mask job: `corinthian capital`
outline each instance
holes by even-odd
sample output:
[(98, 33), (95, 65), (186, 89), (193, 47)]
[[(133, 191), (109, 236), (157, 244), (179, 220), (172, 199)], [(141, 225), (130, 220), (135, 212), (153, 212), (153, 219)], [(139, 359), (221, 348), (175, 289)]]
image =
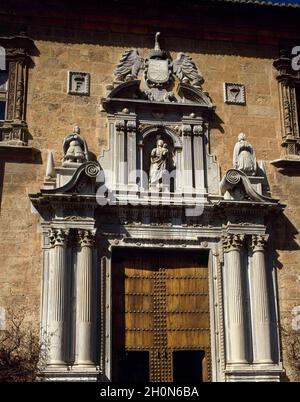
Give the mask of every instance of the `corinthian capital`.
[(182, 126), (182, 132), (183, 136), (190, 136), (192, 132), (192, 128), (191, 125), (186, 125), (188, 124)]
[(267, 245), (268, 237), (268, 235), (253, 235), (251, 236), (250, 247), (253, 252), (258, 251), (264, 251)]
[(95, 242), (95, 232), (92, 230), (78, 230), (78, 239), (80, 247), (93, 247), (93, 246)]
[(224, 235), (222, 239), (224, 251), (227, 252), (234, 250), (240, 250), (244, 243), (245, 235), (241, 234), (227, 234), (225, 237)]
[(203, 133), (203, 126), (201, 125), (195, 125), (193, 128), (193, 132), (195, 136), (201, 136)]
[(49, 231), (49, 238), (51, 246), (51, 247), (60, 246), (66, 246), (68, 238), (69, 232), (69, 230), (67, 229), (55, 229), (51, 228)]

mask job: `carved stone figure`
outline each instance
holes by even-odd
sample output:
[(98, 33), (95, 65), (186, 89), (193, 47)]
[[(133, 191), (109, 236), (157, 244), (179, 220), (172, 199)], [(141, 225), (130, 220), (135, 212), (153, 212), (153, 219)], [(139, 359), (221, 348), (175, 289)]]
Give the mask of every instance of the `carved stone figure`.
[(201, 84), (203, 83), (203, 79), (191, 57), (181, 52), (173, 62), (173, 70), (178, 79), (183, 83), (187, 83), (195, 87), (201, 88)]
[(233, 155), (233, 168), (240, 170), (246, 174), (250, 176), (256, 174), (257, 170), (257, 164), (255, 152), (252, 145), (246, 141), (246, 136), (244, 133), (240, 133), (238, 137), (238, 141), (235, 145)]
[(151, 166), (150, 164), (149, 183), (149, 189), (161, 191), (162, 187), (162, 181), (163, 173), (168, 169), (169, 152), (167, 144), (163, 142), (162, 139), (157, 140), (156, 148), (153, 149), (151, 153), (150, 158)]
[(63, 148), (64, 157), (63, 158), (63, 167), (71, 163), (82, 163), (88, 161), (88, 150), (86, 142), (80, 135), (80, 128), (76, 125), (73, 130), (73, 133), (69, 135), (64, 139)]
[(130, 80), (137, 79), (139, 71), (142, 67), (144, 62), (142, 57), (141, 57), (136, 49), (132, 49), (134, 50), (129, 50), (124, 52), (118, 64), (114, 73), (117, 81), (121, 81), (121, 82)]

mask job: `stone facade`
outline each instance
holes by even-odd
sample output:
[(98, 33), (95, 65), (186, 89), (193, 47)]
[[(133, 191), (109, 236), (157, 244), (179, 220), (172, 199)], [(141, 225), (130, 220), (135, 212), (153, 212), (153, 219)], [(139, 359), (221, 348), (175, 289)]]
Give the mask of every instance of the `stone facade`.
[[(0, 280), (1, 284), (0, 305), (6, 307), (15, 304), (21, 306), (26, 302), (32, 312), (31, 320), (37, 325), (40, 321), (42, 301), (42, 276), (43, 256), (42, 251), (40, 217), (28, 198), (28, 194), (38, 193), (44, 180), (48, 150), (53, 151), (55, 166), (61, 165), (63, 140), (75, 125), (79, 125), (83, 136), (88, 144), (92, 161), (96, 160), (109, 146), (109, 126), (107, 116), (100, 105), (100, 99), (107, 96), (107, 86), (112, 83), (115, 68), (125, 50), (138, 48), (141, 56), (145, 59), (153, 47), (153, 32), (151, 28), (151, 15), (142, 22), (134, 13), (129, 27), (122, 25), (122, 18), (130, 18), (132, 10), (123, 7), (114, 14), (109, 12), (106, 22), (100, 17), (90, 15), (86, 22), (75, 23), (68, 11), (67, 26), (62, 26), (60, 21), (53, 25), (51, 15), (33, 16), (28, 28), (28, 35), (33, 39), (37, 52), (31, 56), (33, 61), (28, 73), (26, 120), (29, 132), (29, 146), (37, 150), (29, 155), (18, 149), (7, 150), (0, 146), (1, 161)], [(245, 132), (256, 152), (257, 160), (263, 161), (271, 195), (286, 206), (284, 212), (276, 214), (272, 224), (272, 239), (275, 257), (280, 324), (290, 330), (294, 317), (293, 309), (300, 305), (299, 244), (300, 213), (298, 196), (300, 192), (299, 175), (296, 170), (281, 172), (271, 162), (282, 157), (282, 134), (280, 98), (273, 61), (278, 58), (282, 40), (299, 46), (300, 38), (293, 33), (294, 26), (286, 33), (285, 21), (277, 28), (278, 11), (272, 7), (261, 10), (271, 18), (265, 31), (258, 30), (257, 38), (253, 33), (259, 28), (245, 23), (246, 5), (238, 8), (243, 28), (229, 27), (227, 21), (222, 30), (222, 10), (226, 10), (224, 18), (235, 10), (236, 5), (202, 6), (207, 16), (207, 26), (199, 33), (195, 25), (192, 31), (185, 28), (193, 9), (188, 6), (181, 17), (178, 10), (179, 2), (175, 2), (173, 21), (170, 28), (161, 14), (156, 22), (164, 37), (164, 48), (169, 50), (173, 60), (179, 52), (187, 52), (199, 68), (205, 80), (201, 88), (207, 92), (216, 108), (210, 128), (209, 154), (215, 155), (221, 170), (221, 178), (232, 165), (232, 152), (239, 132)], [(90, 96), (76, 96), (68, 94), (68, 75), (70, 71), (90, 73)], [(246, 103), (242, 105), (224, 103), (224, 83), (238, 83), (245, 86)], [(282, 338), (283, 366), (285, 371), (280, 378), (292, 381), (297, 378), (294, 365), (288, 356), (284, 338)], [(82, 260), (77, 263), (83, 265), (87, 276), (91, 270), (83, 256), (93, 259), (85, 233), (79, 234)], [(80, 328), (82, 339), (93, 338), (90, 334), (93, 318), (89, 317), (90, 324), (83, 323)], [(232, 351), (233, 357), (242, 362), (246, 359), (242, 345), (235, 345), (236, 349)], [(88, 363), (94, 359), (89, 350), (82, 350), (76, 358)], [(267, 345), (260, 354), (258, 346), (256, 360), (270, 363), (270, 353), (266, 356)], [(233, 252), (227, 244), (226, 258), (237, 259), (238, 245)], [(16, 28), (28, 18), (21, 11), (15, 21)], [(256, 243), (251, 245), (259, 262), (257, 266), (263, 263)], [(8, 18), (4, 8), (0, 17), (4, 24)], [(81, 229), (93, 230), (93, 225), (86, 222)], [(218, 21), (219, 29), (213, 30), (212, 21)], [(263, 337), (265, 333), (262, 325), (257, 331)], [(238, 272), (229, 272), (228, 276), (236, 276)], [(59, 361), (59, 349), (54, 354)], [(241, 370), (240, 379), (247, 375)], [(233, 331), (241, 331), (237, 324)], [(255, 278), (260, 283), (266, 279)], [(56, 258), (62, 258), (58, 251)], [(87, 302), (83, 295), (78, 295)], [(237, 271), (241, 268), (235, 264)]]

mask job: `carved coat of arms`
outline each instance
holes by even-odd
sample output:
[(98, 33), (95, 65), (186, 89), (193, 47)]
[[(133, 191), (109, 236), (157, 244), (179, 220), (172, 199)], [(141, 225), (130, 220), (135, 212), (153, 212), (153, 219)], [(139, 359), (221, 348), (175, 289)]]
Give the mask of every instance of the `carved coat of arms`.
[(201, 89), (201, 85), (203, 81), (202, 75), (197, 68), (191, 57), (183, 53), (179, 53), (176, 60), (172, 61), (166, 52), (160, 48), (158, 38), (160, 34), (158, 31), (155, 36), (155, 46), (150, 52), (148, 58), (144, 60), (139, 54), (136, 49), (128, 50), (123, 54), (115, 71), (116, 81), (114, 82), (118, 85), (123, 82), (138, 79), (139, 71), (143, 70), (146, 84), (149, 89), (145, 91), (145, 95), (152, 101), (177, 101), (173, 92), (169, 92), (168, 86), (175, 76), (182, 83)]
[(148, 81), (152, 81), (154, 83), (166, 83), (169, 79), (170, 74), (169, 69), (168, 60), (162, 60), (150, 59), (148, 60), (147, 79)]

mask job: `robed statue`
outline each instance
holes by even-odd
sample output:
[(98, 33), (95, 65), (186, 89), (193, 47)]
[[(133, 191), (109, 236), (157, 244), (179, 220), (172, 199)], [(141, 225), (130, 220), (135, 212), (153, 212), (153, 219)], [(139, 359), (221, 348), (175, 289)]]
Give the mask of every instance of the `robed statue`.
[(68, 135), (64, 140), (63, 147), (63, 155), (64, 153), (63, 161), (63, 165), (67, 165), (69, 163), (78, 163), (76, 164), (82, 163), (88, 161), (88, 150), (86, 142), (80, 135), (80, 128), (77, 126), (75, 126), (72, 134)]
[(149, 189), (151, 190), (162, 191), (163, 174), (168, 170), (169, 160), (169, 156), (170, 158), (168, 147), (166, 143), (162, 139), (158, 139), (156, 144), (156, 148), (153, 149), (150, 156), (150, 162), (149, 185)]
[(233, 155), (233, 166), (234, 168), (242, 171), (246, 174), (250, 176), (255, 175), (257, 171), (257, 164), (255, 152), (252, 145), (246, 140), (246, 136), (244, 133), (240, 133), (238, 137), (238, 141), (235, 145)]

